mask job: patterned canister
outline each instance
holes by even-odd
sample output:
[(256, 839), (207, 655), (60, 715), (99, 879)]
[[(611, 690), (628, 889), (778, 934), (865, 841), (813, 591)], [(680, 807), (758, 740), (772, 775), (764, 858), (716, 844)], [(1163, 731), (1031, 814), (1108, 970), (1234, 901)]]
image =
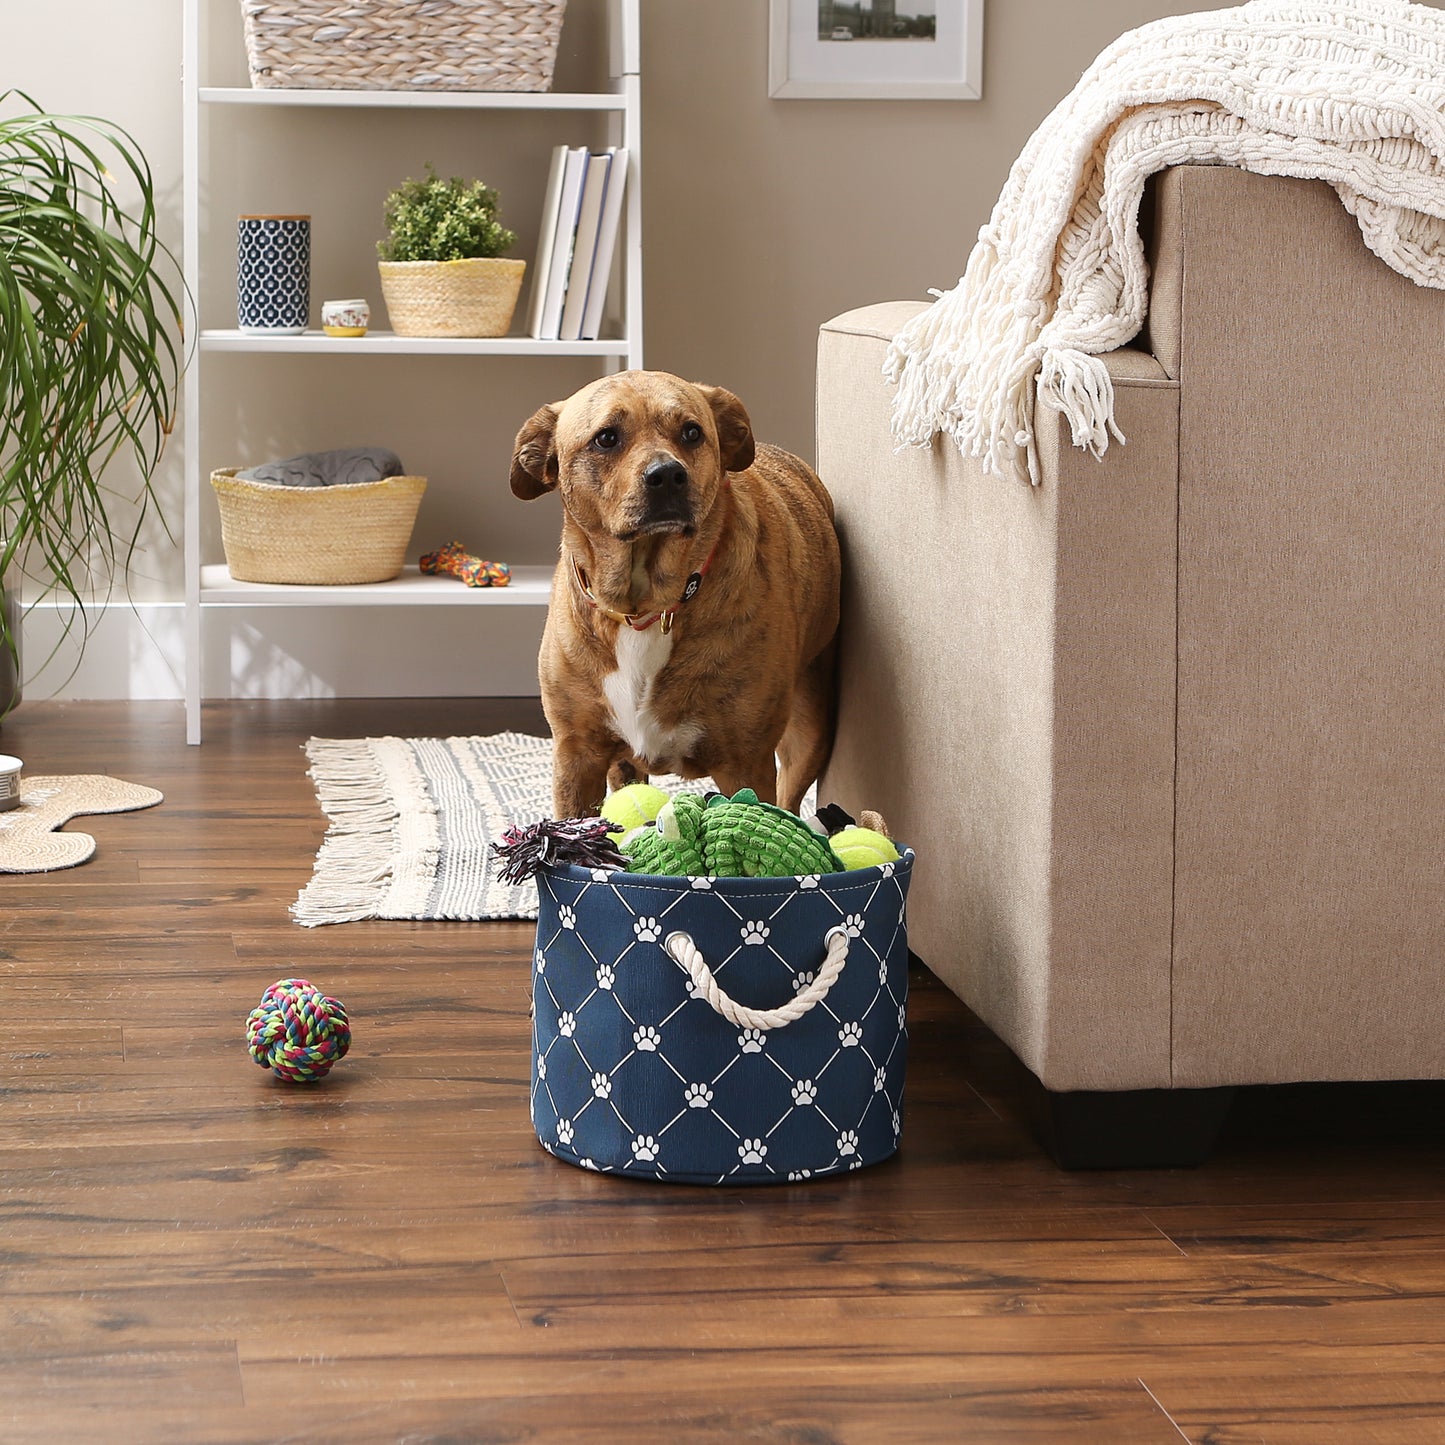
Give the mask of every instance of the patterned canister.
[(8, 755), (0, 755), (0, 811), (7, 811), (20, 805), (23, 765), (20, 758)]
[(295, 335), (305, 331), (309, 315), (311, 227), (310, 216), (282, 215), (242, 215), (238, 221), (237, 250), (237, 283), (238, 327), (250, 334)]

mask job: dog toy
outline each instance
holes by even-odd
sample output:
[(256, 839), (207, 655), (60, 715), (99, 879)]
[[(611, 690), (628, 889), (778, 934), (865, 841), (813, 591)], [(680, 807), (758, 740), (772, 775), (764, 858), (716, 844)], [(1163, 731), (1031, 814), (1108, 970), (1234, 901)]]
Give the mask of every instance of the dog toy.
[(339, 1001), (326, 995), (304, 978), (287, 978), (270, 985), (262, 995), (261, 1003), (248, 1015), (246, 1028), (249, 1052), (258, 1065), (271, 1069), (278, 1077), (293, 1083), (319, 1082), (349, 1050), (351, 1035), (347, 1011)]
[(740, 789), (731, 799), (716, 793), (703, 802), (692, 795), (681, 794), (660, 812), (653, 827), (636, 830), (624, 838), (622, 847), (630, 872), (674, 876), (771, 877), (808, 875), (844, 871), (828, 842), (793, 813), (760, 801), (752, 789)]
[(627, 863), (609, 835), (609, 824), (605, 818), (542, 820), (532, 824), (507, 829), (501, 842), (492, 845), (492, 854), (500, 863), (499, 878), (515, 886), (530, 878), (544, 866), (570, 864), (592, 868), (622, 869)]
[(627, 785), (608, 795), (601, 808), (601, 816), (614, 826), (610, 835), (615, 843), (620, 843), (624, 835), (639, 827), (652, 823), (669, 801), (668, 793), (648, 782), (636, 782)]
[(427, 575), (449, 574), (473, 587), (503, 587), (509, 585), (512, 573), (508, 564), (485, 560), (468, 553), (460, 541), (454, 541), (433, 552), (422, 555), (419, 561), (420, 570)]
[(878, 830), (855, 825), (845, 828), (830, 836), (829, 843), (847, 870), (861, 869), (898, 861), (901, 855), (891, 839)]

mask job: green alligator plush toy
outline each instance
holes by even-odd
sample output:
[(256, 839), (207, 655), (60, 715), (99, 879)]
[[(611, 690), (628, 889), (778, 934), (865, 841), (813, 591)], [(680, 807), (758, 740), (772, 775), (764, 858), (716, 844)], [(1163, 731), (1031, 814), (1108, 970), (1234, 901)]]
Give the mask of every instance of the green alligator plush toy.
[(731, 798), (715, 794), (705, 803), (697, 795), (682, 793), (662, 808), (653, 824), (633, 829), (620, 843), (630, 873), (670, 876), (769, 877), (812, 875), (845, 871), (844, 865), (827, 840), (792, 813), (759, 801), (753, 789), (741, 789)]

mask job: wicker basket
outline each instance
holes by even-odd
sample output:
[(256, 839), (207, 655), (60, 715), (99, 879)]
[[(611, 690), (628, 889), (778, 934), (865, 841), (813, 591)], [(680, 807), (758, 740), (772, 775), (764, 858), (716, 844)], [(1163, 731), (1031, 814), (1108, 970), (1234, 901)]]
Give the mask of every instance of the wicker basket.
[(477, 91), (541, 91), (550, 88), (566, 0), (241, 0), (251, 82), (254, 88)]
[(381, 285), (393, 331), (399, 336), (426, 337), (496, 337), (505, 335), (510, 327), (526, 267), (525, 261), (502, 258), (477, 258), (451, 261), (378, 262)]
[(214, 471), (210, 479), (220, 507), (223, 547), (234, 580), (265, 583), (336, 585), (387, 581), (397, 576), (401, 569), (427, 479), (401, 475), (374, 482), (307, 488), (268, 484), (236, 478), (234, 468)]

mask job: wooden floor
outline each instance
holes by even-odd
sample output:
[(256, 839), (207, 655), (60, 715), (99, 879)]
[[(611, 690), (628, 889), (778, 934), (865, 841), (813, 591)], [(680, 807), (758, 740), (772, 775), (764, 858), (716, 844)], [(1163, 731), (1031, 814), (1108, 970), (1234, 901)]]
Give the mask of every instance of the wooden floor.
[[(448, 1441), (1106, 1442), (1117, 1445), (1445, 1442), (1445, 1098), (1438, 1087), (1261, 1091), (1242, 1096), (1214, 1161), (1197, 1171), (1063, 1174), (1038, 1152), (1019, 1116), (1019, 1091), (1004, 1050), (925, 972), (914, 976), (903, 1150), (897, 1159), (839, 1180), (743, 1192), (619, 1181), (568, 1168), (538, 1148), (527, 1117), (529, 925), (375, 923), (302, 930), (287, 919), (323, 831), (299, 746), (308, 736), (441, 735), (541, 727), (534, 703), (420, 702), (215, 705), (200, 749), (185, 747), (178, 705), (29, 703), (4, 723), (0, 743), (36, 773), (103, 772), (162, 788), (167, 800), (151, 812), (76, 820), (100, 848), (79, 870), (0, 880), (0, 1440), (21, 1442)], [(322, 1086), (288, 1088), (249, 1061), (243, 1020), (269, 982), (298, 972), (345, 1000), (356, 1030), (352, 1054)]]

